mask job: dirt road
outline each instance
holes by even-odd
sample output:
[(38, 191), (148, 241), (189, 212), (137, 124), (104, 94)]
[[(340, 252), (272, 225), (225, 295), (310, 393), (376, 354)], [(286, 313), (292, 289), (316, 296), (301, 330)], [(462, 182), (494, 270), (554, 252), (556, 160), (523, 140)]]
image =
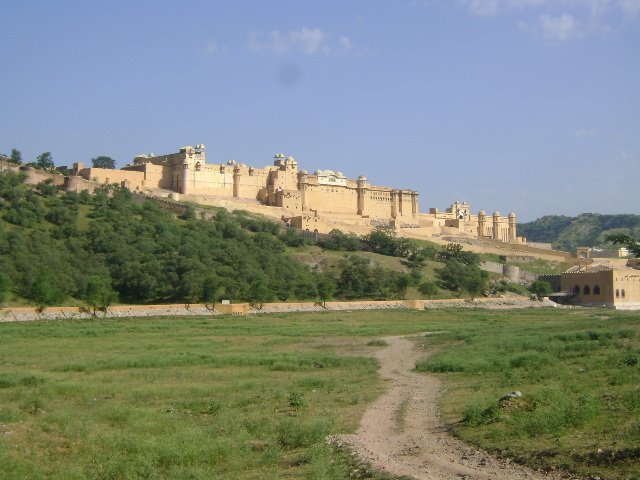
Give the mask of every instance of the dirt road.
[(340, 436), (337, 441), (351, 445), (360, 457), (376, 468), (398, 475), (404, 475), (420, 480), (479, 479), (508, 480), (533, 479), (547, 480), (558, 478), (535, 472), (505, 460), (501, 460), (467, 445), (451, 436), (446, 430), (439, 417), (437, 403), (442, 390), (439, 379), (413, 371), (417, 360), (424, 357), (424, 351), (417, 349), (414, 341), (401, 337), (387, 337), (388, 346), (380, 348), (376, 356), (381, 364), (381, 375), (389, 384), (388, 391), (366, 411), (356, 434)]

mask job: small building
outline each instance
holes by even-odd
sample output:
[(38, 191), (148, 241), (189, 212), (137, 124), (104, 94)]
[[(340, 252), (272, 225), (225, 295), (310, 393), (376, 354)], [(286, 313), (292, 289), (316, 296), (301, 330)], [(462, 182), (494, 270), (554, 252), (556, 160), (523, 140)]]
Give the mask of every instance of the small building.
[(636, 262), (630, 261), (624, 267), (605, 263), (576, 266), (561, 274), (561, 290), (568, 295), (568, 303), (576, 305), (589, 306), (596, 306), (624, 310), (640, 310), (640, 270)]
[(248, 315), (249, 309), (249, 304), (245, 303), (238, 303), (234, 304), (225, 302), (215, 305), (215, 310), (222, 314), (228, 315), (239, 316), (244, 316)]

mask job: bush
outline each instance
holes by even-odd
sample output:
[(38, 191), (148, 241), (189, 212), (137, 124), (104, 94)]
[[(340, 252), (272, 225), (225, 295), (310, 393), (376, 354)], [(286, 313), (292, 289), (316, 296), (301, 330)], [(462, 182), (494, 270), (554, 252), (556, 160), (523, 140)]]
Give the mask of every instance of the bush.
[(312, 420), (306, 420), (299, 417), (287, 418), (280, 423), (278, 427), (278, 442), (285, 448), (291, 449), (307, 447), (317, 443), (323, 442), (325, 437), (329, 434), (332, 424), (329, 420), (320, 418)]
[(536, 280), (538, 281), (533, 282), (529, 289), (531, 292), (539, 297), (547, 296), (553, 293), (551, 286), (548, 282), (540, 280)]
[(464, 411), (463, 422), (470, 426), (484, 425), (498, 421), (500, 418), (500, 410), (496, 403), (484, 408), (477, 403), (474, 402), (467, 405)]

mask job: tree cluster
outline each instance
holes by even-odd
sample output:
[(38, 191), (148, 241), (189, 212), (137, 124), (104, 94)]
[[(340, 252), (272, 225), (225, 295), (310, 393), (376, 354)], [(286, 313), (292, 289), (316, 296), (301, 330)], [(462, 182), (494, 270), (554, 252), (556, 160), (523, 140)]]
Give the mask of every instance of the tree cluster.
[(339, 269), (335, 283), (341, 297), (348, 299), (356, 299), (360, 298), (373, 299), (404, 298), (408, 288), (413, 283), (410, 275), (384, 268), (378, 265), (372, 265), (368, 259), (354, 255), (350, 255), (339, 262)]
[(627, 235), (617, 233), (619, 234), (610, 234), (606, 236), (606, 240), (611, 243), (621, 245), (627, 248), (631, 255), (635, 256), (636, 258), (640, 258), (640, 240), (637, 240)]
[(559, 216), (555, 215), (545, 216), (534, 221), (517, 225), (520, 234), (532, 241), (552, 243), (554, 247), (566, 251), (574, 251), (577, 247), (586, 246), (602, 246), (606, 245), (608, 235), (622, 234), (632, 237), (640, 237), (640, 215), (628, 214), (605, 215), (603, 214), (585, 213), (575, 217)]
[(0, 296), (10, 292), (42, 306), (59, 304), (72, 298), (81, 300), (95, 308), (107, 306), (117, 300), (134, 303), (177, 302), (214, 302), (223, 298), (258, 303), (296, 299), (331, 299), (337, 291), (340, 298), (384, 298), (388, 295), (403, 296), (408, 283), (401, 274), (370, 265), (360, 259), (345, 259), (332, 273), (315, 271), (285, 254), (286, 245), (299, 245), (305, 240), (293, 231), (284, 231), (277, 223), (256, 218), (242, 212), (232, 214), (221, 209), (212, 221), (198, 220), (193, 209), (189, 209), (179, 218), (162, 209), (153, 201), (139, 202), (130, 191), (114, 186), (91, 195), (86, 192), (59, 192), (49, 181), (32, 188), (24, 185), (22, 176), (10, 173), (0, 174), (0, 273)]

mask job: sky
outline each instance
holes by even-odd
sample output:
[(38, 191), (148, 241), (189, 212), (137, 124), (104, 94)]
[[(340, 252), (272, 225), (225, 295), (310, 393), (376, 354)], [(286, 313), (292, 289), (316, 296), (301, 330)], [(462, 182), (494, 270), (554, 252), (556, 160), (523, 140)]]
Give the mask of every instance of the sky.
[(232, 159), (255, 167), (271, 166), (275, 152), (294, 156), (302, 169), (337, 169), (352, 179), (364, 174), (372, 184), (419, 190), (420, 211), (447, 208), (454, 200), (469, 201), (473, 211), (516, 211), (520, 222), (551, 214), (640, 213), (640, 0), (236, 0), (232, 1), (114, 0), (108, 2), (16, 0), (0, 0), (0, 64), (0, 154), (19, 149), (25, 162), (48, 150), (57, 165), (69, 165), (106, 154), (123, 166), (140, 153), (170, 154), (185, 145), (206, 144), (207, 163), (224, 163)]

